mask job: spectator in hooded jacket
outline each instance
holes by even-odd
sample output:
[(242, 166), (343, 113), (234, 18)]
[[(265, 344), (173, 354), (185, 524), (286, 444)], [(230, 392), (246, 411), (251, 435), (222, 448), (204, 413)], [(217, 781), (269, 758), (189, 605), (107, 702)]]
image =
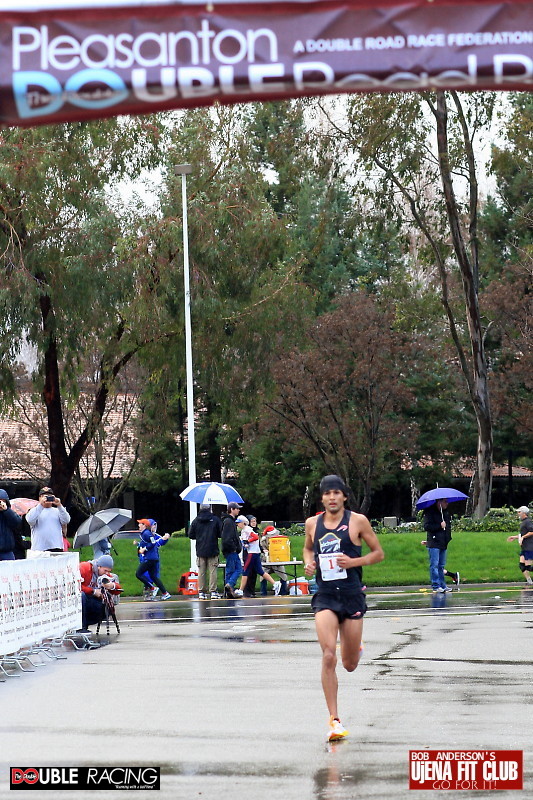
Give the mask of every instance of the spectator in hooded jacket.
[(151, 530), (154, 521), (149, 519), (145, 518), (138, 520), (140, 535), (140, 546), (138, 550), (139, 554), (144, 554), (146, 560), (138, 565), (136, 576), (148, 590), (151, 584), (155, 586), (150, 599), (155, 600), (158, 591), (161, 591), (161, 600), (168, 600), (172, 596), (167, 591), (158, 574), (159, 557), (159, 548), (167, 543), (170, 536), (168, 533), (161, 536)]
[(20, 531), (22, 522), (20, 517), (11, 509), (9, 497), (5, 490), (0, 489), (0, 560), (15, 560), (15, 549), (17, 545), (21, 540), (21, 536)]
[(219, 546), (218, 541), (221, 535), (222, 527), (221, 520), (213, 514), (209, 504), (201, 504), (197, 517), (191, 522), (188, 535), (191, 540), (195, 540), (198, 571), (199, 600), (211, 599), (221, 599), (217, 585), (217, 572), (219, 560)]
[[(137, 553), (140, 565), (146, 561), (145, 550), (142, 545), (138, 540), (134, 540), (133, 543), (137, 548)], [(150, 583), (150, 585), (144, 587), (143, 595), (145, 599), (147, 599), (152, 596), (153, 591), (156, 587)], [(150, 529), (153, 534), (157, 534), (157, 522), (151, 518), (147, 518), (150, 525)], [(157, 562), (156, 573), (158, 578), (160, 575), (160, 561)], [(150, 582), (150, 576), (146, 571), (142, 574), (146, 580)], [(141, 531), (141, 524), (139, 524), (139, 528)], [(144, 531), (144, 524), (142, 528)]]

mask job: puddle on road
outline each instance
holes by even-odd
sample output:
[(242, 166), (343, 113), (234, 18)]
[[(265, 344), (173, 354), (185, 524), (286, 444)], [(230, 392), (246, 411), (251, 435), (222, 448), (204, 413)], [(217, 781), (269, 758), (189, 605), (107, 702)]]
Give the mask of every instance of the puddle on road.
[[(220, 763), (188, 762), (168, 764), (161, 766), (161, 774), (187, 777), (194, 776), (209, 777), (234, 778), (237, 773), (241, 777), (248, 777), (256, 778), (262, 774), (257, 768), (257, 764), (253, 760), (247, 763), (244, 759), (237, 764), (233, 763)], [(293, 772), (290, 768), (285, 768), (273, 763), (268, 765), (268, 770), (265, 769), (265, 776), (279, 779), (284, 778), (293, 777)]]
[(415, 611), (430, 613), (435, 610), (442, 610), (446, 612), (468, 612), (473, 613), (504, 609), (508, 611), (532, 610), (533, 604), (533, 592), (519, 588), (481, 587), (476, 589), (442, 594), (435, 594), (430, 591), (425, 591), (402, 594), (367, 596), (369, 611), (402, 611), (406, 612)]
[[(288, 618), (313, 619), (309, 598), (265, 598), (267, 599), (207, 601), (192, 599), (180, 599), (163, 603), (132, 601), (121, 604), (120, 622), (132, 624), (151, 622), (164, 624), (199, 623), (248, 622), (253, 626), (256, 621)], [(519, 587), (488, 587), (480, 586), (473, 589), (467, 589), (447, 594), (434, 594), (428, 590), (421, 591), (413, 587), (413, 591), (368, 592), (367, 600), (370, 612), (379, 615), (395, 612), (406, 614), (414, 613), (431, 614), (436, 612), (455, 613), (502, 612), (514, 612), (527, 611), (533, 609), (533, 592)]]

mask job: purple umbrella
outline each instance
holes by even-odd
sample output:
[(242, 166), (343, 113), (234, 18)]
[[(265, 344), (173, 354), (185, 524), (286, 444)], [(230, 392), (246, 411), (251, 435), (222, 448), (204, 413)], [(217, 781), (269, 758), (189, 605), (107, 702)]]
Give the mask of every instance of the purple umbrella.
[(416, 503), (416, 509), (424, 509), (434, 504), (440, 499), (446, 500), (449, 502), (453, 502), (461, 500), (468, 499), (469, 496), (453, 488), (445, 488), (443, 487), (430, 490), (422, 495)]

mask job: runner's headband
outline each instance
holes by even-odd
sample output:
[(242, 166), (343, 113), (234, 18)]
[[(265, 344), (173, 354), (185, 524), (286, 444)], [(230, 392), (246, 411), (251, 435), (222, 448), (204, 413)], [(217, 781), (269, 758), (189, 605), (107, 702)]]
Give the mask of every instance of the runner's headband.
[(339, 476), (335, 475), (329, 475), (324, 477), (321, 481), (320, 486), (320, 491), (321, 495), (329, 491), (334, 490), (340, 490), (347, 498), (348, 494), (348, 488), (344, 482)]

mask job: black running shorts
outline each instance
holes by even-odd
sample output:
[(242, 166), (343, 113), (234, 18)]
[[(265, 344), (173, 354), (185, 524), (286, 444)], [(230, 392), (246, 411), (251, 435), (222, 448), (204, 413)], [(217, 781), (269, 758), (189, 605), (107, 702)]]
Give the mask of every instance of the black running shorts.
[(313, 596), (311, 604), (314, 613), (323, 610), (332, 610), (337, 616), (341, 624), (347, 619), (358, 619), (363, 617), (367, 610), (365, 593), (361, 590), (356, 590), (348, 592), (335, 589), (328, 590), (322, 588)]

